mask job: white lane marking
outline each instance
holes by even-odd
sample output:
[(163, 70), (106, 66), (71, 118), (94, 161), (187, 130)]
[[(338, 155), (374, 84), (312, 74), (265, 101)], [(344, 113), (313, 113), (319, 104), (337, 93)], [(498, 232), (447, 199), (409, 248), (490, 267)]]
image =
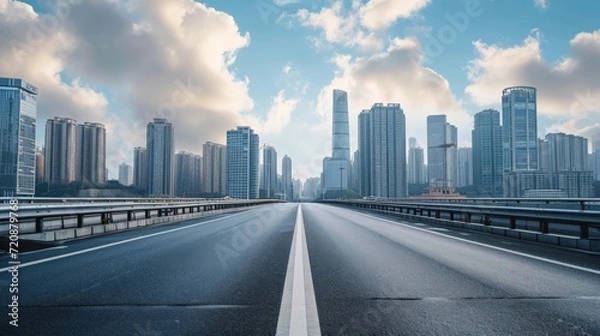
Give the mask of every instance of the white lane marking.
[[(600, 275), (600, 270), (597, 270), (580, 266), (574, 265), (537, 256), (525, 253), (514, 251), (499, 247), (465, 239), (429, 230), (398, 222), (396, 222), (378, 217), (358, 212), (352, 212), (360, 215), (398, 225), (411, 229), (420, 231), (464, 242), (470, 244), (485, 247), (496, 250), (540, 261), (586, 272), (598, 275)], [(351, 211), (350, 209), (345, 211)]]
[(301, 208), (299, 204), (295, 225), (295, 229), (287, 269), (277, 327), (276, 336), (306, 336), (311, 335), (320, 336), (321, 334), (316, 304), (316, 300), (312, 280), (312, 276), (305, 235), (303, 218)]
[[(241, 215), (244, 212), (218, 218), (211, 220), (181, 227), (142, 236), (115, 242), (86, 249), (65, 254), (55, 256), (47, 258), (24, 263), (23, 264), (15, 265), (19, 268), (22, 268), (61, 259), (86, 253), (111, 247), (157, 236), (174, 232), (198, 226), (212, 222)], [(12, 266), (10, 267), (0, 268), (0, 272), (4, 272), (10, 269)]]
[(439, 231), (444, 232), (448, 232), (449, 230), (444, 228), (440, 228), (432, 227), (434, 228), (429, 228), (429, 230)]
[(470, 236), (470, 234), (469, 233), (459, 232), (460, 235), (466, 236)]
[(37, 253), (42, 252), (59, 249), (64, 249), (68, 247), (66, 246), (54, 246), (56, 247), (45, 248), (38, 250), (26, 252), (19, 253), (19, 255), (26, 255), (33, 254)]

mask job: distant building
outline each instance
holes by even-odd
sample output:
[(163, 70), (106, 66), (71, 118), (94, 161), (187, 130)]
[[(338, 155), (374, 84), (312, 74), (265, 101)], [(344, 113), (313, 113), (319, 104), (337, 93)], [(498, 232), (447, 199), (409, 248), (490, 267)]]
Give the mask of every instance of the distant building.
[(227, 194), (226, 185), (226, 160), (227, 154), (225, 145), (210, 142), (206, 142), (203, 146), (202, 179), (202, 187), (204, 192), (214, 194), (225, 195)]
[(202, 161), (201, 156), (188, 152), (182, 151), (175, 155), (175, 196), (187, 198), (198, 197), (200, 193), (201, 169), (201, 163)]
[(360, 158), (366, 160), (365, 164), (361, 163), (361, 167), (364, 167), (366, 174), (361, 174), (361, 178), (365, 179), (369, 182), (364, 184), (364, 196), (371, 196), (393, 198), (408, 197), (406, 157), (406, 123), (404, 113), (399, 104), (395, 103), (384, 104), (376, 102), (370, 110), (363, 110), (359, 116), (359, 152), (366, 154)]
[(489, 108), (474, 115), (474, 128), (472, 132), (473, 158), (473, 183), (476, 188), (480, 196), (491, 197), (501, 197), (504, 195), (503, 190), (503, 162), (502, 139), (502, 128), (500, 124), (500, 112)]
[(308, 178), (304, 183), (303, 187), (302, 192), (303, 197), (309, 199), (315, 199), (319, 197), (320, 196), (319, 192), (320, 178), (316, 177), (311, 177), (313, 178)]
[(429, 180), (432, 185), (443, 186), (450, 188), (455, 187), (457, 179), (457, 145), (458, 143), (456, 126), (449, 124), (446, 119), (446, 115), (431, 115), (427, 117), (427, 151), (428, 173)]
[(412, 137), (409, 140), (408, 167), (408, 184), (421, 184), (427, 182), (425, 174), (424, 152), (423, 148), (419, 147), (416, 138)]
[(598, 140), (594, 142), (594, 153), (593, 151), (594, 159), (594, 178), (595, 180), (600, 181), (600, 140)]
[(133, 168), (133, 185), (137, 188), (141, 190), (147, 191), (148, 179), (148, 175), (147, 171), (148, 167), (147, 150), (143, 147), (134, 147)]
[(146, 137), (148, 182), (147, 183), (148, 196), (172, 197), (174, 193), (174, 129), (172, 124), (165, 119), (155, 117), (153, 121), (148, 123)]
[(36, 180), (36, 149), (35, 144), (36, 136), (37, 98), (38, 88), (21, 79), (11, 78), (0, 78), (0, 197), (29, 196), (34, 196)]
[(562, 190), (566, 192), (566, 197), (573, 198), (585, 198), (594, 196), (593, 185), (593, 171), (588, 170), (588, 142), (586, 138), (570, 134), (560, 133), (551, 133), (546, 135), (545, 139), (540, 142), (540, 169), (548, 173), (550, 180), (550, 188)]
[(106, 133), (105, 126), (100, 123), (94, 123), (86, 122), (83, 124), (78, 125), (78, 130), (77, 139), (78, 143), (77, 168), (77, 180), (82, 181), (88, 181), (94, 183), (103, 183), (108, 177), (106, 174)]
[(133, 181), (133, 178), (132, 169), (131, 165), (125, 163), (121, 163), (119, 166), (119, 175), (118, 180), (121, 185), (128, 186), (132, 185)]
[(255, 199), (259, 197), (259, 137), (250, 127), (244, 126), (238, 126), (237, 129), (227, 131), (227, 155), (226, 164), (227, 170), (226, 174), (227, 182), (227, 193), (229, 197), (239, 199)]
[(36, 183), (45, 182), (45, 166), (44, 151), (45, 151), (43, 147), (39, 148), (36, 148)]
[(286, 155), (282, 159), (282, 177), (283, 191), (286, 201), (291, 201), (294, 199), (293, 190), (292, 166), (292, 159)]
[(302, 184), (301, 180), (297, 179), (294, 179), (292, 182), (292, 186), (293, 200), (296, 201), (300, 199), (300, 196), (302, 192)]
[(336, 89), (333, 90), (332, 123), (332, 157), (328, 157), (323, 160), (322, 185), (325, 191), (332, 190), (347, 190), (349, 181), (350, 159), (349, 129), (348, 106), (348, 101), (347, 92)]
[(458, 157), (458, 166), (457, 177), (458, 175), (456, 186), (461, 187), (469, 186), (473, 185), (473, 167), (472, 148), (468, 147), (462, 147), (458, 149), (457, 153)]
[(261, 178), (261, 196), (268, 198), (274, 198), (277, 191), (277, 153), (274, 147), (269, 146), (265, 146), (263, 150), (263, 160)]
[(54, 117), (53, 119), (48, 119), (46, 123), (45, 140), (45, 178), (50, 185), (60, 184), (64, 184), (76, 181), (78, 176), (77, 171), (78, 154), (77, 145), (77, 121), (73, 119), (69, 118)]

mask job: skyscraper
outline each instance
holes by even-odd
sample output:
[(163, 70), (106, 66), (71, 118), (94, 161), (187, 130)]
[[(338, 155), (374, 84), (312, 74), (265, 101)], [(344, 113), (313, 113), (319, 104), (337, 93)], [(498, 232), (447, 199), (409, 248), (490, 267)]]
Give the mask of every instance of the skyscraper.
[(74, 119), (68, 118), (54, 117), (54, 119), (48, 119), (46, 124), (45, 139), (45, 176), (47, 181), (50, 185), (70, 183), (76, 181), (78, 168), (77, 165), (78, 160), (77, 141), (77, 123)]
[(83, 124), (78, 125), (78, 132), (77, 137), (78, 145), (77, 166), (78, 174), (77, 179), (81, 181), (88, 181), (94, 183), (104, 182), (107, 177), (105, 177), (106, 163), (106, 133), (105, 126), (100, 123), (92, 123), (86, 122)]
[(370, 174), (366, 177), (370, 183), (366, 190), (370, 196), (395, 198), (408, 197), (406, 159), (406, 125), (404, 112), (397, 103), (384, 104), (375, 103), (369, 112), (363, 111), (359, 116), (359, 130), (365, 129), (365, 121), (369, 126), (370, 137), (361, 137), (359, 151), (367, 153), (370, 159), (366, 164)]
[(274, 147), (269, 146), (265, 146), (263, 150), (262, 180), (261, 181), (261, 197), (270, 198), (274, 197), (277, 190), (277, 153)]
[(198, 190), (197, 184), (200, 178), (195, 176), (195, 155), (192, 153), (181, 151), (175, 155), (175, 181), (174, 192), (176, 197), (195, 197)]
[(36, 183), (44, 182), (45, 180), (45, 164), (44, 151), (45, 151), (43, 147), (39, 148), (36, 148)]
[(134, 147), (133, 170), (133, 185), (137, 188), (141, 190), (147, 191), (148, 179), (148, 175), (147, 171), (148, 167), (147, 150), (143, 147)]
[(229, 197), (240, 199), (254, 199), (259, 197), (259, 137), (250, 127), (244, 126), (238, 126), (237, 129), (227, 131), (227, 157), (226, 161), (227, 173), (227, 193)]
[(426, 183), (425, 175), (424, 154), (423, 148), (419, 147), (416, 138), (412, 137), (409, 140), (408, 167), (408, 183), (413, 184), (417, 184)]
[(364, 196), (372, 196), (371, 191), (371, 150), (370, 146), (371, 134), (370, 111), (371, 110), (365, 109), (361, 111), (358, 117), (358, 132), (359, 172), (360, 179), (359, 184), (359, 193)]
[(293, 183), (292, 172), (292, 162), (291, 158), (286, 155), (282, 159), (282, 178), (283, 190), (285, 197), (285, 201), (293, 201), (293, 186), (292, 181)]
[(446, 120), (446, 115), (431, 115), (427, 117), (427, 142), (428, 148), (427, 152), (428, 164), (428, 174), (430, 182), (437, 186), (454, 187), (457, 179), (457, 130), (456, 126), (449, 124)]
[(347, 92), (336, 89), (333, 92), (333, 127), (332, 131), (333, 135), (332, 147), (332, 155), (333, 159), (338, 159), (350, 161), (349, 129), (348, 106), (348, 101)]
[(536, 88), (527, 86), (516, 86), (504, 89), (502, 93), (502, 120), (504, 172), (535, 171), (539, 169), (538, 164), (537, 110), (537, 92)]
[(126, 186), (130, 186), (132, 183), (132, 169), (131, 165), (125, 163), (121, 163), (119, 166), (119, 173), (118, 180), (120, 184)]
[(153, 118), (155, 119), (147, 124), (146, 143), (147, 153), (148, 191), (148, 195), (155, 196), (172, 197), (174, 193), (174, 126), (165, 119), (159, 118)]
[(596, 140), (593, 144), (593, 153), (594, 173), (594, 179), (598, 181), (600, 181), (600, 140)]
[(12, 78), (0, 78), (0, 197), (31, 196), (35, 195), (36, 173), (36, 154), (35, 141), (38, 88), (20, 79)]
[(348, 189), (348, 179), (350, 167), (349, 125), (348, 110), (348, 101), (347, 92), (336, 89), (333, 92), (332, 117), (332, 157), (328, 157), (323, 160), (323, 171), (321, 179), (324, 191), (337, 190), (339, 191)]
[(472, 156), (472, 148), (468, 147), (462, 147), (457, 150), (458, 161), (457, 180), (456, 187), (462, 187), (469, 186), (473, 184), (473, 179)]
[(202, 185), (204, 193), (209, 193), (223, 195), (227, 194), (226, 185), (226, 145), (218, 144), (211, 142), (206, 142), (203, 146), (203, 154)]
[(502, 129), (500, 123), (500, 112), (492, 109), (487, 109), (474, 115), (474, 128), (472, 132), (473, 158), (473, 183), (476, 187), (479, 195), (490, 197), (503, 197), (503, 191)]

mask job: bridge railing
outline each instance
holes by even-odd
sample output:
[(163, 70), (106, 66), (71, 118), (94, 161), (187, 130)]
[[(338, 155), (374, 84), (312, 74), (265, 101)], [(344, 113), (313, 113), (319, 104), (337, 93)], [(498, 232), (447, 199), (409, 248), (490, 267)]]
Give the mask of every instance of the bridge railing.
[[(462, 221), (466, 223), (479, 223), (490, 227), (493, 223), (503, 225), (513, 230), (518, 229), (517, 222), (524, 221), (537, 223), (535, 231), (546, 234), (550, 233), (550, 225), (560, 225), (575, 228), (580, 239), (590, 239), (590, 229), (600, 229), (600, 211), (526, 207), (491, 205), (477, 205), (464, 202), (457, 204), (453, 202), (441, 203), (386, 201), (380, 200), (376, 201), (370, 200), (325, 200), (319, 202), (344, 205), (365, 209), (418, 216), (438, 218), (446, 218), (452, 221)], [(532, 230), (532, 227), (527, 227), (527, 230)]]
[(19, 198), (19, 202), (0, 204), (0, 235), (7, 235), (11, 224), (20, 224), (20, 233), (41, 233), (51, 230), (70, 228), (81, 228), (101, 224), (108, 224), (120, 222), (126, 222), (154, 217), (160, 217), (240, 208), (264, 204), (282, 202), (278, 200), (223, 200), (181, 201), (174, 199), (163, 199), (163, 202), (156, 202), (152, 199), (138, 199), (118, 202), (105, 202), (109, 199), (93, 199), (95, 202), (83, 203), (39, 204), (21, 203)]

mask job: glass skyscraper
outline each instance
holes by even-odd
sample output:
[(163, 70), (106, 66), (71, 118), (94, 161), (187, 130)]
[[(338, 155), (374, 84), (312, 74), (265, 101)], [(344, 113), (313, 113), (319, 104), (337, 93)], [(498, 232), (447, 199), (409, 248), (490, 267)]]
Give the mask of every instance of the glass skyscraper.
[(255, 199), (259, 197), (259, 137), (250, 127), (244, 126), (238, 126), (237, 129), (227, 131), (227, 139), (226, 150), (227, 154), (226, 165), (227, 193), (229, 197), (239, 199)]
[(527, 86), (516, 86), (504, 89), (502, 93), (502, 123), (504, 172), (508, 173), (522, 171), (535, 171), (539, 169), (538, 162), (537, 112), (537, 92), (536, 88)]
[(146, 144), (147, 154), (148, 194), (151, 196), (161, 196), (172, 197), (174, 193), (174, 126), (165, 119), (159, 118), (154, 118), (154, 121), (147, 124), (147, 139)]
[(35, 195), (36, 155), (35, 141), (37, 100), (38, 88), (21, 79), (11, 78), (0, 78), (0, 197), (31, 196)]
[(472, 132), (473, 156), (473, 183), (477, 189), (479, 195), (490, 197), (503, 197), (503, 170), (502, 133), (502, 129), (500, 123), (500, 112), (493, 109), (487, 109), (474, 115), (474, 128)]

